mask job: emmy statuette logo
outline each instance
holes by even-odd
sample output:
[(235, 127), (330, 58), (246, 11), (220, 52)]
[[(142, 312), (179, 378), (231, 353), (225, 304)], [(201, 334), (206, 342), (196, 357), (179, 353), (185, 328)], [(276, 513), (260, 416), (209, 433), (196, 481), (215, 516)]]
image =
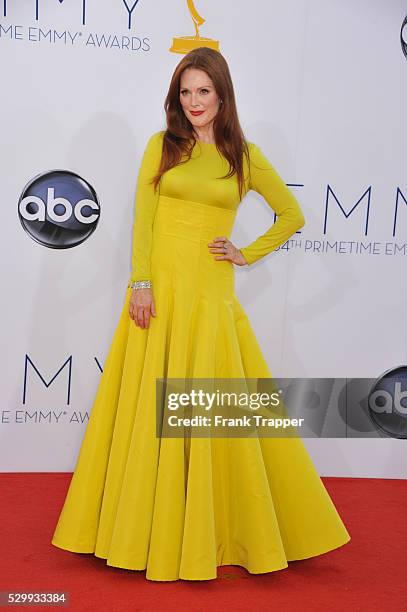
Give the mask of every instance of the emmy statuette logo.
[(195, 36), (186, 36), (174, 37), (172, 45), (169, 50), (170, 51), (176, 53), (185, 54), (196, 48), (203, 47), (209, 47), (219, 52), (219, 41), (208, 38), (201, 37), (199, 33), (199, 28), (206, 20), (199, 14), (194, 5), (193, 0), (187, 0), (187, 5), (194, 23), (195, 29)]

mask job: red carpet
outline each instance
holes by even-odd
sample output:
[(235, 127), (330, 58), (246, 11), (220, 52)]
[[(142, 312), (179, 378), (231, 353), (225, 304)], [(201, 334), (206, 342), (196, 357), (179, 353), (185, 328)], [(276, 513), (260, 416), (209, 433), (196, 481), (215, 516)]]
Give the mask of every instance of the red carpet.
[[(105, 561), (94, 556), (71, 553), (54, 547), (50, 542), (69, 482), (71, 474), (19, 473), (1, 473), (0, 519), (2, 529), (1, 546), (2, 565), (0, 591), (36, 591), (66, 590), (70, 597), (70, 610), (146, 611), (177, 610), (249, 610), (316, 611), (323, 610), (380, 611), (407, 610), (407, 480), (391, 480), (338, 478), (322, 478), (353, 539), (345, 546), (315, 558), (290, 562), (288, 568), (262, 575), (252, 575), (236, 565), (218, 568), (218, 579), (202, 583), (186, 581), (159, 583), (147, 581), (142, 573), (106, 566)], [(19, 610), (49, 610), (54, 608), (39, 606), (18, 606)]]

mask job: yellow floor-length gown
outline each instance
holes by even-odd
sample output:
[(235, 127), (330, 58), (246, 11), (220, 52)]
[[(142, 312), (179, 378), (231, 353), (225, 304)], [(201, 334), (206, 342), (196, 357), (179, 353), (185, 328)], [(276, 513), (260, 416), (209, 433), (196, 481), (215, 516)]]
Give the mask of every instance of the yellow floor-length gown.
[[(136, 326), (129, 315), (130, 281), (127, 286), (122, 311), (112, 340), (74, 472), (52, 540), (55, 546), (78, 553), (92, 553), (106, 560), (107, 565), (145, 571), (147, 580), (204, 580), (217, 578), (217, 565), (241, 565), (251, 573), (264, 573), (288, 567), (288, 561), (308, 558), (335, 549), (349, 541), (349, 535), (300, 438), (189, 438), (156, 438), (155, 378), (239, 378), (272, 377), (244, 309), (234, 293), (234, 264), (227, 260), (215, 260), (207, 245), (217, 236), (230, 236), (240, 201), (236, 175), (224, 180), (230, 166), (214, 144), (197, 141), (190, 160), (166, 172), (156, 193), (149, 181), (159, 167), (164, 131), (153, 133), (147, 144), (138, 177), (133, 233), (132, 280), (152, 279), (157, 314), (146, 329)], [(296, 199), (257, 145), (249, 143), (251, 172), (244, 189), (260, 192), (278, 217), (274, 225), (242, 251), (249, 265), (284, 243), (305, 221)]]

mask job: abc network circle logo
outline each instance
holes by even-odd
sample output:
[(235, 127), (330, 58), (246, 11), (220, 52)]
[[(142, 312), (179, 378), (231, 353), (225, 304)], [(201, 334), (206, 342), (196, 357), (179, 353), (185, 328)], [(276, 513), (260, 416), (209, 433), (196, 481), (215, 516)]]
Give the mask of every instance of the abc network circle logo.
[(407, 439), (407, 366), (399, 366), (399, 367), (391, 369), (386, 372), (376, 380), (370, 392), (368, 400), (368, 407), (371, 418), (376, 426), (387, 435), (396, 438)]
[(27, 233), (36, 241), (42, 245), (50, 248), (61, 249), (71, 248), (80, 244), (88, 238), (95, 230), (100, 216), (100, 207), (95, 190), (86, 180), (73, 172), (64, 170), (54, 170), (39, 174), (26, 184), (23, 190), (18, 203), (18, 211), (20, 222)]

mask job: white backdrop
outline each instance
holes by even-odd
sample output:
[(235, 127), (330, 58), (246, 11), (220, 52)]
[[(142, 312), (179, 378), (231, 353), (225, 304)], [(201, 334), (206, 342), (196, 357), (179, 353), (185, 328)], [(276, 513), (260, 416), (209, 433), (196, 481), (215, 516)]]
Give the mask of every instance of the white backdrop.
[[(2, 331), (1, 471), (72, 471), (102, 369), (122, 305), (130, 272), (131, 232), (136, 178), (143, 149), (150, 134), (165, 127), (163, 104), (171, 74), (182, 56), (169, 51), (173, 37), (195, 33), (185, 0), (138, 0), (101, 2), (97, 0), (0, 0), (1, 112), (1, 198), (3, 214), (1, 327)], [(403, 54), (399, 32), (407, 11), (404, 0), (195, 0), (196, 8), (206, 20), (200, 35), (218, 40), (231, 69), (242, 127), (248, 139), (258, 144), (296, 195), (307, 220), (291, 250), (276, 252), (248, 268), (235, 268), (237, 296), (248, 313), (274, 377), (378, 377), (382, 372), (407, 362), (405, 264), (407, 219), (405, 171), (405, 115), (407, 57)], [(34, 176), (57, 168), (76, 172), (95, 188), (101, 207), (100, 220), (92, 236), (74, 248), (52, 249), (37, 243), (21, 226), (17, 206), (23, 188)], [(406, 478), (407, 474), (407, 448), (403, 439), (305, 439), (321, 475)], [(252, 191), (240, 207), (232, 242), (243, 247), (272, 224), (273, 214), (260, 196)], [(377, 252), (352, 253), (348, 242), (378, 243)], [(325, 241), (344, 241), (343, 252), (321, 252)], [(394, 210), (399, 203), (396, 232), (393, 237)], [(369, 231), (364, 234), (369, 199)]]

